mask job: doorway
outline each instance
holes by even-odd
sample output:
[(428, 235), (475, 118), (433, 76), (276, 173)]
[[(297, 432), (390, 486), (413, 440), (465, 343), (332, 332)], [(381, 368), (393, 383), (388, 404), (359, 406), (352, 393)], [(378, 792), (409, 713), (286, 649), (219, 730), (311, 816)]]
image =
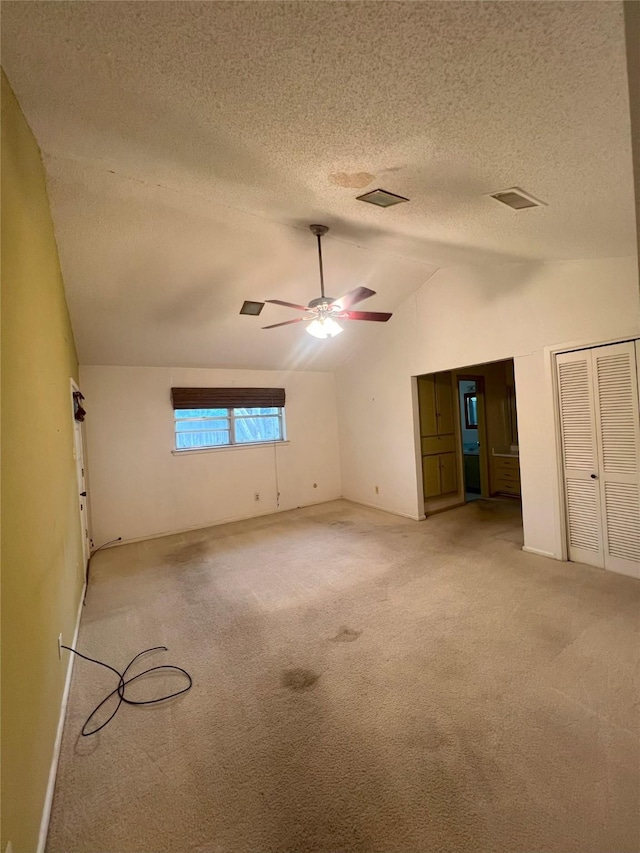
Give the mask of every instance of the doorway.
[(482, 498), (482, 482), (481, 471), (484, 466), (484, 457), (486, 450), (486, 440), (484, 393), (483, 376), (457, 376), (458, 389), (460, 424), (460, 433), (462, 446), (464, 487), (465, 503)]
[(426, 515), (485, 498), (520, 499), (520, 475), (514, 368), (513, 359), (502, 360), (416, 376), (419, 436), (417, 444)]

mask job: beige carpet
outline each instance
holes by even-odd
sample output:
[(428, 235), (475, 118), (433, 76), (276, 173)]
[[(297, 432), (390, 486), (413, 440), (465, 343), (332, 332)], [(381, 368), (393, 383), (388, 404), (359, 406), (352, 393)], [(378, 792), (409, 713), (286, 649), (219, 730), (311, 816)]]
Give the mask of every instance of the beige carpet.
[[(165, 643), (170, 653), (150, 657), (146, 665), (172, 661), (186, 667), (195, 678), (192, 691), (164, 706), (123, 707), (109, 726), (93, 738), (78, 737), (84, 718), (116, 681), (106, 671), (80, 660), (76, 664), (51, 823), (47, 853), (265, 853), (551, 851), (562, 853), (623, 853), (640, 849), (637, 677), (640, 583), (629, 578), (522, 553), (519, 511), (512, 503), (480, 501), (418, 523), (340, 501), (278, 515), (117, 548), (96, 555), (78, 649), (121, 667), (141, 648)], [(137, 696), (168, 686), (161, 676), (138, 688)]]

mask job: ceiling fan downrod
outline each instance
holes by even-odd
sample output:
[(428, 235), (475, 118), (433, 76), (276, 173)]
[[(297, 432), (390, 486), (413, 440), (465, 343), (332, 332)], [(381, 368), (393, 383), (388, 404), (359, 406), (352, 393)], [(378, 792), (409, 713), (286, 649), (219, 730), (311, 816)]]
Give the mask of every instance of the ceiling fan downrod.
[(325, 295), (324, 286), (323, 267), (321, 243), (321, 237), (329, 231), (328, 226), (316, 224), (309, 225), (311, 231), (317, 238), (319, 261), (319, 266), (321, 290), (321, 296), (324, 301)]

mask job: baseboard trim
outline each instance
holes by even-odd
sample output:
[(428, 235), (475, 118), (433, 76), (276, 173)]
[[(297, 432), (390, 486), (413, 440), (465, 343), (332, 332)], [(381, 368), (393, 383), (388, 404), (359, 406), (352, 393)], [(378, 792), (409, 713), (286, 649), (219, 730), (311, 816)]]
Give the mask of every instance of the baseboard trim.
[[(71, 652), (67, 652), (69, 658), (67, 666), (67, 670), (61, 704), (59, 718), (53, 752), (41, 821), (37, 849), (37, 853), (44, 853), (46, 845), (60, 754), (63, 731), (70, 691), (71, 682), (75, 656)], [(83, 585), (78, 608), (73, 638), (70, 645), (72, 649), (76, 648), (79, 631), (86, 585)]]
[(522, 551), (539, 556), (561, 561), (563, 559), (554, 554), (543, 550), (526, 546), (522, 546)]
[(375, 509), (393, 515), (410, 519), (416, 521), (420, 521), (425, 520), (426, 516), (424, 515), (420, 516), (389, 509), (379, 505), (345, 497), (341, 499), (361, 506)]
[(104, 550), (119, 547), (123, 545), (132, 544), (180, 534), (238, 522), (293, 511), (304, 508), (342, 500), (341, 495), (323, 500), (290, 506), (269, 509), (262, 512), (246, 515), (226, 518), (189, 527), (171, 530), (127, 539), (123, 538), (119, 541), (105, 547)]

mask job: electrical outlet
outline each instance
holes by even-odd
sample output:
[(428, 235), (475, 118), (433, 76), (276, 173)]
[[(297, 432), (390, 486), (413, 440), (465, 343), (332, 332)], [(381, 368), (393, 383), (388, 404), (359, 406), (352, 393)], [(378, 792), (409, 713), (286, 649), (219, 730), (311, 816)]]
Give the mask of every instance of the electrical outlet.
[(378, 494), (379, 494), (379, 487), (377, 484), (375, 487), (375, 493)]
[(59, 659), (61, 659), (62, 647), (62, 634), (61, 632), (58, 636), (58, 655)]
[(260, 499), (260, 495), (257, 491), (254, 495), (254, 499), (255, 501), (259, 501)]

